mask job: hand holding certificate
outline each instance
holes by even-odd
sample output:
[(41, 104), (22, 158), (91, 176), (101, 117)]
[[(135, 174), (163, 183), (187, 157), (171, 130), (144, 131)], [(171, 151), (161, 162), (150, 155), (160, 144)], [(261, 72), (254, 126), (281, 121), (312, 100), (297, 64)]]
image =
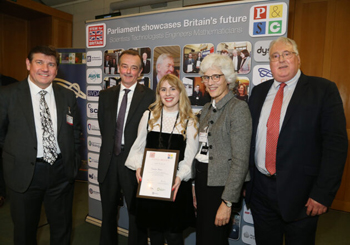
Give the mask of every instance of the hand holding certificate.
[(143, 164), (141, 172), (142, 177), (142, 181), (138, 187), (137, 197), (153, 199), (157, 199), (171, 201), (173, 200), (173, 196), (172, 187), (174, 184), (178, 162), (179, 154), (179, 150), (170, 150), (154, 149), (146, 148), (144, 154)]

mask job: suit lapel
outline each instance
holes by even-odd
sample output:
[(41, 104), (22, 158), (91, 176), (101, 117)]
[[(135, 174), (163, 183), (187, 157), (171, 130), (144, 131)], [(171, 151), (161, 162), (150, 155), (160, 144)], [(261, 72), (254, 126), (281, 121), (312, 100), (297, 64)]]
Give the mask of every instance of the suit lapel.
[(127, 121), (126, 120), (126, 125), (128, 124), (131, 119), (132, 115), (134, 115), (134, 113), (143, 97), (144, 89), (143, 85), (137, 84), (135, 88), (135, 89), (132, 100), (128, 114)]
[(304, 97), (304, 94), (307, 90), (307, 88), (309, 85), (307, 78), (302, 72), (301, 75), (299, 79), (291, 99), (288, 106), (283, 123), (281, 129), (281, 133), (286, 126), (286, 125), (291, 117), (294, 113), (297, 108), (298, 108), (301, 101)]
[(55, 99), (56, 104), (57, 122), (57, 132), (60, 132), (61, 127), (64, 120), (64, 104), (65, 99), (64, 98), (64, 94), (60, 91), (62, 91), (56, 83), (53, 83), (53, 88)]
[(116, 88), (115, 93), (113, 95), (115, 96), (111, 96), (110, 99), (109, 104), (111, 105), (112, 109), (111, 111), (112, 113), (111, 117), (112, 123), (111, 125), (114, 125), (114, 129), (116, 127), (116, 123), (118, 111), (118, 103), (120, 91), (121, 86), (119, 84)]
[(32, 134), (32, 135), (36, 140), (36, 132), (34, 118), (34, 114), (33, 110), (32, 103), (31, 95), (29, 86), (28, 82), (29, 82), (27, 79), (21, 82), (22, 83), (19, 87), (19, 98), (23, 98), (20, 101), (21, 106), (24, 116), (28, 123), (29, 130)]

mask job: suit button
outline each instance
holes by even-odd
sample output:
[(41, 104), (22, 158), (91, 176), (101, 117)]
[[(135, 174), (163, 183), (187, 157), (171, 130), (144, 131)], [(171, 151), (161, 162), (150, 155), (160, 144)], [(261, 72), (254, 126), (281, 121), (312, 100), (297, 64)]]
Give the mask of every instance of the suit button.
[(211, 132), (208, 132), (208, 136), (211, 136)]
[(213, 148), (211, 144), (209, 147), (211, 150)]
[(213, 157), (211, 156), (210, 155), (209, 160), (213, 160)]
[(209, 122), (212, 124), (215, 122), (212, 120)]
[(218, 111), (215, 109), (213, 109), (214, 114), (216, 112)]

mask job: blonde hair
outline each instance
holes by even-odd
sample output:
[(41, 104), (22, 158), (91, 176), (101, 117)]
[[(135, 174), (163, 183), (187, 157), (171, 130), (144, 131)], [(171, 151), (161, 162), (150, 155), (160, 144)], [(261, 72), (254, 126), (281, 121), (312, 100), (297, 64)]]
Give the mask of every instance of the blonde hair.
[[(168, 74), (163, 76), (159, 82), (156, 89), (156, 101), (149, 106), (149, 109), (153, 115), (153, 118), (150, 119), (148, 123), (151, 131), (160, 117), (163, 106), (159, 93), (162, 83), (166, 81), (172, 86), (174, 86), (180, 92), (179, 97), (179, 117), (180, 121), (175, 125), (181, 125), (182, 128), (181, 133), (186, 140), (186, 132), (187, 120), (194, 122), (194, 126), (198, 131), (197, 122), (197, 118), (194, 114), (191, 107), (190, 101), (188, 97), (184, 86), (181, 80), (176, 76), (172, 74)], [(196, 137), (197, 133), (193, 136)]]

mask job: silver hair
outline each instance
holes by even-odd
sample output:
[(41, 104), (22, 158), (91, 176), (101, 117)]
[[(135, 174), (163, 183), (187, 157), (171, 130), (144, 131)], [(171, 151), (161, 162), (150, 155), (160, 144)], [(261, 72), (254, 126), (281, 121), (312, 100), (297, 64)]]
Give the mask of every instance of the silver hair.
[(276, 44), (278, 42), (283, 42), (281, 43), (292, 45), (294, 52), (296, 52), (296, 55), (299, 55), (298, 49), (297, 45), (295, 41), (289, 38), (285, 37), (280, 37), (274, 40), (270, 43), (269, 49), (270, 51), (274, 44)]
[(214, 54), (214, 53), (205, 57), (202, 62), (200, 67), (200, 71), (199, 74), (204, 75), (204, 74), (207, 70), (211, 68), (218, 69), (223, 73), (228, 84), (230, 84), (233, 86), (229, 86), (231, 90), (232, 89), (231, 87), (234, 86), (236, 79), (236, 74), (234, 70), (234, 67), (232, 59), (228, 56), (223, 55), (219, 54)]
[(156, 68), (159, 64), (163, 63), (164, 60), (168, 58), (174, 59), (172, 55), (168, 53), (165, 53), (161, 54), (158, 58), (156, 64)]

